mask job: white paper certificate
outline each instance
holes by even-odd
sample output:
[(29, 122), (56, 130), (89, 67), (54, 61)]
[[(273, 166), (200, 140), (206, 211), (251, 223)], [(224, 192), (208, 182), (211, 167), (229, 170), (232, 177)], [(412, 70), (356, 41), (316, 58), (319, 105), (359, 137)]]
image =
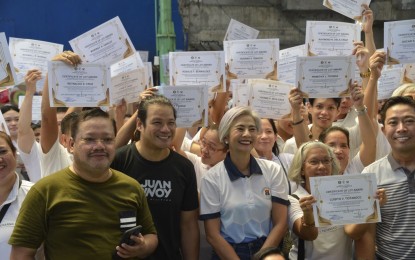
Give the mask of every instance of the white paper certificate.
[(384, 47), (387, 53), (387, 64), (411, 63), (415, 63), (415, 19), (413, 20), (408, 20), (392, 22), (384, 22)]
[(176, 121), (177, 127), (190, 127), (203, 125), (207, 125), (208, 99), (208, 87), (200, 85), (198, 86), (164, 86), (158, 89), (161, 94), (170, 99), (177, 112), (177, 116)]
[(279, 60), (278, 77), (279, 81), (295, 84), (296, 70), (296, 65), (297, 57), (301, 57), (306, 56), (306, 52), (305, 45), (301, 45), (290, 48), (285, 49), (279, 51)]
[(111, 76), (112, 77), (114, 77), (120, 74), (144, 67), (144, 65), (138, 53), (135, 53), (135, 54), (128, 57), (120, 61), (115, 63), (110, 66)]
[(135, 53), (135, 49), (119, 17), (116, 17), (108, 21), (81, 35), (69, 41), (72, 48), (75, 52), (81, 56), (82, 60), (88, 63), (94, 63), (101, 62), (109, 65), (121, 60)]
[(224, 38), (224, 41), (236, 40), (255, 39), (256, 39), (259, 33), (259, 31), (232, 18), (228, 26), (227, 31)]
[[(41, 120), (41, 104), (42, 96), (33, 96), (32, 107), (32, 121), (37, 121)], [(19, 109), (20, 109), (22, 104), (25, 97), (26, 96), (19, 96), (18, 105)]]
[(211, 92), (225, 92), (225, 70), (224, 53), (221, 51), (211, 51), (207, 52), (169, 52), (170, 82), (172, 86), (180, 85), (184, 86), (197, 85), (208, 85)]
[(231, 84), (232, 96), (233, 106), (247, 106), (249, 105), (248, 98), (249, 91), (249, 87), (245, 81), (247, 80), (233, 79), (231, 80)]
[(228, 41), (224, 41), (225, 60), (229, 68), (228, 74), (229, 78), (258, 78), (276, 80), (278, 79), (278, 69), (279, 47), (279, 39), (260, 39), (256, 40), (248, 40)]
[(37, 90), (41, 90), (43, 88), (44, 78), (48, 70), (48, 62), (55, 56), (63, 51), (63, 45), (54, 43), (35, 40), (15, 38), (10, 37), (10, 42), (9, 46), (11, 55), (13, 60), (13, 64), (18, 71), (17, 75), (18, 79), (18, 83), (24, 82), (24, 78), (28, 70), (33, 69), (39, 69), (42, 73), (42, 80), (37, 82)]
[(139, 93), (145, 90), (146, 84), (146, 72), (144, 67), (141, 67), (128, 72), (122, 73), (114, 77), (111, 77), (110, 96), (110, 104), (113, 105), (119, 104), (123, 98), (127, 103), (132, 103), (138, 101)]
[(381, 76), (378, 81), (378, 100), (390, 98), (393, 92), (396, 88), (400, 86), (400, 84), (403, 74), (402, 68), (393, 68), (389, 69), (384, 67)]
[(360, 41), (361, 30), (360, 25), (340, 22), (322, 21), (307, 21), (306, 28), (306, 40), (307, 56), (346, 56), (352, 54), (353, 47), (353, 42)]
[(297, 73), (296, 77), (297, 87), (303, 91), (310, 98), (330, 98), (349, 96), (349, 85), (353, 82), (356, 64), (355, 63), (355, 56), (351, 55), (350, 56), (306, 57), (297, 57)]
[(403, 78), (402, 83), (415, 83), (415, 64), (405, 64), (404, 69)]
[(317, 201), (313, 206), (313, 211), (315, 223), (317, 227), (322, 227), (326, 226), (365, 223), (375, 223), (381, 221), (379, 202), (375, 197), (377, 187), (375, 174), (353, 174), (349, 175), (341, 175), (318, 177), (310, 177), (310, 185), (311, 193)]
[(105, 64), (82, 64), (75, 67), (70, 66), (62, 62), (53, 62), (53, 61), (48, 64), (49, 70), (48, 76), (50, 103), (51, 107), (86, 107), (109, 106), (110, 102), (109, 97), (110, 74)]
[(0, 130), (4, 132), (8, 135), (10, 135), (9, 128), (8, 130), (7, 123), (5, 121), (4, 117), (1, 111), (0, 112)]
[(290, 90), (293, 86), (289, 84), (281, 82), (269, 80), (257, 79), (249, 79), (247, 83), (249, 87), (249, 105), (252, 109), (258, 113), (261, 118), (265, 118), (278, 119), (287, 114), (290, 113), (291, 109), (288, 99), (288, 95)]
[(362, 13), (364, 9), (363, 10), (362, 4), (365, 4), (369, 6), (369, 5), (371, 1), (369, 0), (324, 0), (323, 5), (330, 9), (350, 18), (359, 21), (363, 20), (362, 19)]
[(14, 68), (14, 64), (13, 64), (6, 38), (5, 33), (0, 33), (0, 88), (8, 86), (11, 86), (16, 85), (17, 79), (17, 77)]
[(144, 62), (146, 83), (146, 89), (154, 86), (153, 80), (153, 76), (152, 63), (150, 62)]

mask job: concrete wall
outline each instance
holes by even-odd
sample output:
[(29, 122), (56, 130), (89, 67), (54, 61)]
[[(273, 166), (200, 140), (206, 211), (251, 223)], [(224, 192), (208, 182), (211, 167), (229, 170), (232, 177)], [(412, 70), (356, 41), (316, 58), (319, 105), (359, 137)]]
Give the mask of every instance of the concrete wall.
[[(188, 44), (188, 50), (221, 50), (223, 45), (222, 41), (231, 18), (235, 19), (261, 31), (258, 38), (280, 38), (280, 49), (303, 44), (305, 40), (305, 28), (307, 20), (326, 21), (333, 21), (354, 22), (353, 20), (328, 9), (322, 5), (323, 0), (210, 0), (179, 0), (179, 9), (182, 16), (183, 25)], [(415, 0), (378, 0), (372, 2), (371, 7), (375, 15), (374, 31), (376, 46), (379, 48), (383, 47), (383, 24), (385, 21), (415, 19)]]

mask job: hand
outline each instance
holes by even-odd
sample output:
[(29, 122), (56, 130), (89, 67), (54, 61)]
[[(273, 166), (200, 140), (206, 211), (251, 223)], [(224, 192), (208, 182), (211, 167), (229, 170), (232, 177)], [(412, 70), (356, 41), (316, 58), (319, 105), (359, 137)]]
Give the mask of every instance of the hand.
[(373, 32), (372, 28), (374, 19), (373, 18), (373, 12), (369, 7), (369, 6), (365, 4), (361, 4), (364, 9), (363, 13), (362, 11), (363, 20), (362, 27), (362, 31), (366, 33), (371, 33)]
[(145, 90), (139, 94), (139, 102), (140, 102), (145, 99), (154, 95), (156, 95), (156, 92), (159, 90), (155, 87), (150, 87), (152, 88), (149, 88)]
[(379, 203), (381, 207), (385, 205), (387, 201), (387, 198), (385, 189), (381, 188), (383, 189), (377, 189), (376, 194), (376, 199), (379, 199)]
[(358, 85), (356, 81), (352, 84), (350, 79), (349, 89), (353, 103), (354, 107), (357, 109), (361, 108), (364, 106), (363, 103), (364, 96), (363, 92), (362, 87)]
[(385, 63), (386, 55), (386, 53), (382, 51), (377, 51), (370, 57), (369, 62), (369, 66), (371, 70), (371, 78), (378, 79), (380, 78), (381, 74), (381, 72)]
[(65, 51), (61, 53), (52, 58), (52, 61), (62, 61), (70, 65), (75, 66), (76, 66), (82, 63), (82, 61), (80, 57), (75, 53), (71, 51)]
[(311, 195), (307, 196), (306, 196), (299, 199), (300, 206), (304, 214), (308, 213), (312, 213), (313, 211), (312, 203), (313, 205), (316, 201), (316, 199)]
[(293, 111), (300, 111), (302, 107), (303, 103), (303, 92), (297, 88), (292, 88), (289, 93), (289, 94), (288, 98)]
[(146, 250), (144, 250), (146, 246), (145, 240), (141, 233), (137, 237), (133, 235), (129, 238), (135, 242), (135, 244), (130, 246), (124, 243), (119, 246), (116, 247), (117, 253), (120, 257), (125, 258), (130, 258), (134, 257), (141, 256), (142, 252), (146, 252)]
[(34, 95), (34, 94), (36, 91), (36, 82), (41, 79), (42, 74), (40, 70), (34, 69), (28, 71), (24, 79), (25, 79), (26, 89), (26, 93), (29, 94)]
[(353, 42), (354, 48), (351, 54), (356, 56), (356, 63), (361, 73), (366, 72), (368, 72), (367, 71), (369, 67), (369, 50), (365, 47), (363, 42), (361, 41), (357, 42)]

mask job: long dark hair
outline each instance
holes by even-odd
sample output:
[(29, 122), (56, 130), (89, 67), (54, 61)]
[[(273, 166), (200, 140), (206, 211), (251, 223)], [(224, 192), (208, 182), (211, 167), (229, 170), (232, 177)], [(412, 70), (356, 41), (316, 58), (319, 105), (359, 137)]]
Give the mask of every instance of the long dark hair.
[[(277, 126), (276, 128), (275, 121), (272, 119), (268, 119), (270, 118), (266, 119), (267, 120), (268, 120), (272, 128), (275, 135), (279, 134), (278, 133)], [(278, 146), (277, 142), (274, 142), (272, 149), (272, 152), (277, 156), (278, 156), (280, 152)]]

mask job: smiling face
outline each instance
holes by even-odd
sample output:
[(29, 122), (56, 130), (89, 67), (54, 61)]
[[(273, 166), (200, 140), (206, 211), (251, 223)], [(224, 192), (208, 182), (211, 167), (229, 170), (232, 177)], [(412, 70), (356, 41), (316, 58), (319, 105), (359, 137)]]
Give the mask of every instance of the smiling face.
[(332, 164), (333, 158), (331, 158), (329, 154), (325, 149), (318, 147), (314, 148), (309, 149), (304, 161), (302, 170), (301, 174), (305, 179), (305, 185), (306, 185), (305, 189), (310, 193), (310, 183), (309, 178), (319, 176), (330, 176), (332, 173)]
[(11, 139), (15, 139), (17, 138), (18, 128), (19, 114), (17, 111), (10, 109), (12, 110), (10, 110), (3, 114), (4, 118), (10, 133), (10, 136), (13, 138)]
[(353, 104), (352, 99), (349, 97), (343, 97), (339, 106), (338, 113), (340, 115), (344, 115), (348, 113)]
[(252, 116), (248, 115), (242, 115), (234, 119), (231, 126), (228, 139), (229, 145), (229, 150), (232, 156), (233, 153), (243, 153), (249, 155), (254, 145), (257, 138), (258, 131), (255, 122)]
[(277, 139), (277, 136), (272, 127), (271, 124), (268, 119), (261, 119), (261, 131), (258, 132), (257, 141), (255, 144), (255, 149), (259, 155), (263, 157), (267, 157), (271, 155), (271, 159), (272, 157), (272, 149)]
[(309, 105), (309, 111), (312, 117), (313, 126), (316, 126), (322, 129), (326, 129), (331, 126), (336, 117), (337, 113), (337, 105), (333, 99), (331, 98), (316, 98), (314, 101), (313, 105)]
[(202, 163), (210, 166), (214, 166), (215, 165), (219, 162), (225, 159), (227, 151), (225, 147), (219, 140), (218, 134), (217, 130), (207, 130), (205, 134), (200, 142), (201, 152), (201, 159)]
[(336, 157), (340, 163), (341, 170), (339, 171), (344, 172), (348, 164), (349, 160), (350, 149), (348, 146), (347, 138), (345, 134), (343, 132), (339, 131), (333, 131), (328, 134), (327, 135), (324, 141), (324, 143), (331, 147)]
[(11, 148), (4, 138), (0, 137), (0, 183), (9, 178), (11, 178), (16, 167), (16, 157)]

